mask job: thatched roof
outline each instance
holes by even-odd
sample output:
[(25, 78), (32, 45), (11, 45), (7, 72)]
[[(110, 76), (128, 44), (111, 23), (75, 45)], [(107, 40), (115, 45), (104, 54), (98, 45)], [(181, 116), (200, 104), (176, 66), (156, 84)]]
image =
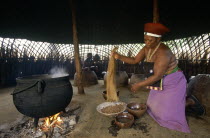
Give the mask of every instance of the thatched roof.
[[(143, 42), (143, 25), (147, 22), (152, 22), (153, 18), (153, 0), (80, 0), (76, 0), (77, 24), (79, 43), (84, 44), (104, 44), (127, 43), (134, 43)], [(19, 38), (25, 38), (30, 40), (57, 43), (72, 43), (72, 27), (71, 10), (69, 0), (18, 0), (14, 1), (8, 1), (0, 6), (0, 37)], [(181, 0), (183, 1), (175, 0), (174, 1), (168, 0), (159, 0), (160, 21), (171, 29), (171, 32), (165, 36), (164, 40), (168, 40), (185, 37), (197, 35), (210, 32), (210, 28), (209, 26), (210, 22), (209, 5), (203, 1)]]

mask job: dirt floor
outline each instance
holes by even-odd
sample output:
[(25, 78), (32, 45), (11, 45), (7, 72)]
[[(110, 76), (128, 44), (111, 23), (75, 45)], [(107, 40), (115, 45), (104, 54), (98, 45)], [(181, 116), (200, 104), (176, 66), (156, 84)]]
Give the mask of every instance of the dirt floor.
[[(79, 114), (79, 120), (74, 129), (67, 137), (74, 138), (109, 138), (113, 137), (124, 138), (181, 138), (210, 138), (210, 118), (205, 116), (201, 118), (187, 117), (188, 122), (192, 133), (184, 133), (168, 129), (160, 126), (146, 113), (139, 119), (135, 120), (135, 124), (130, 128), (117, 130), (113, 127), (112, 122), (115, 119), (102, 115), (96, 111), (96, 106), (106, 101), (102, 98), (102, 93), (105, 89), (103, 80), (99, 80), (99, 84), (88, 87), (85, 87), (85, 95), (77, 95), (77, 87), (73, 87), (74, 94), (71, 102), (69, 106), (74, 105), (79, 105), (81, 111)], [(14, 89), (14, 87), (7, 88), (0, 88), (0, 129), (7, 127), (11, 124), (17, 122), (19, 118), (23, 115), (17, 111), (13, 103), (12, 98), (10, 94)], [(147, 99), (148, 92), (143, 91), (139, 91), (135, 94), (131, 94), (127, 86), (118, 88), (120, 92), (119, 97), (120, 101), (127, 103), (132, 102), (136, 102), (145, 103)], [(74, 83), (71, 81), (72, 85)]]

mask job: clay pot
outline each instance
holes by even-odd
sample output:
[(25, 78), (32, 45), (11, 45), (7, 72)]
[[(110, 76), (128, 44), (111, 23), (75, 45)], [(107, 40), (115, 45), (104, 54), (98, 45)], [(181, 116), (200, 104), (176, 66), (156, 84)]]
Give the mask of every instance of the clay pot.
[[(106, 101), (107, 99), (107, 91), (103, 91), (102, 94), (103, 97)], [(117, 91), (117, 95), (119, 98), (119, 91)]]
[[(116, 74), (115, 79), (116, 77), (116, 85), (117, 87), (126, 86), (128, 85), (128, 73), (127, 75), (126, 71), (117, 71)], [(107, 76), (107, 71), (106, 74), (104, 76), (104, 85), (106, 85), (106, 84), (107, 78), (106, 80)]]
[(187, 90), (187, 96), (191, 95), (191, 94), (195, 96), (199, 100), (201, 104), (205, 106), (206, 110), (206, 116), (209, 116), (210, 118), (210, 96), (209, 92), (210, 88), (210, 74), (199, 74), (196, 76), (191, 78), (190, 82), (188, 83)]
[(141, 103), (137, 103), (133, 102), (128, 104), (127, 105), (127, 111), (131, 114), (138, 118), (139, 118), (146, 112), (147, 108), (146, 104)]
[(127, 73), (129, 78), (131, 78), (131, 76), (135, 73)]
[[(129, 84), (131, 85), (135, 83), (137, 83), (145, 80), (145, 75), (143, 74), (132, 74), (132, 76), (131, 76)], [(143, 91), (149, 90), (145, 88), (147, 87), (143, 87), (141, 88), (139, 89), (141, 90), (145, 90)]]
[(146, 80), (145, 79), (145, 75), (143, 74), (132, 74), (132, 75), (130, 79), (130, 84), (132, 84)]
[(119, 114), (115, 117), (115, 124), (120, 128), (130, 128), (134, 122), (134, 116), (131, 114), (127, 112), (123, 112)]
[[(98, 84), (98, 80), (97, 76), (95, 72), (90, 70), (83, 70), (82, 73), (82, 82), (83, 86), (89, 86), (93, 85)], [(74, 86), (77, 86), (77, 75), (75, 72), (74, 79)]]

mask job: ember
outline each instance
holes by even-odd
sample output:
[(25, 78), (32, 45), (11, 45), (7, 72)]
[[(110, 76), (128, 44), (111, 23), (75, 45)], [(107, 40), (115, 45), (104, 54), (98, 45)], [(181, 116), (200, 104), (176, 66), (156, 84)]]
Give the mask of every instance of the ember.
[(59, 115), (61, 113), (58, 113), (54, 115), (49, 117), (46, 117), (43, 125), (39, 126), (40, 130), (44, 132), (48, 132), (52, 130), (51, 129), (55, 128), (53, 127), (57, 127), (61, 129), (62, 129), (64, 128), (60, 127), (63, 122)]

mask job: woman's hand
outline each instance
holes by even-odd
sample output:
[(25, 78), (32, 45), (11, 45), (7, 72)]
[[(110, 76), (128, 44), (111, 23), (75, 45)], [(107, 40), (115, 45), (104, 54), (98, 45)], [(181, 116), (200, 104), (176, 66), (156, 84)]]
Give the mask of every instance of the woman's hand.
[(135, 93), (140, 87), (138, 83), (133, 83), (135, 84), (131, 85), (131, 91)]
[(119, 59), (120, 58), (120, 54), (118, 54), (118, 53), (113, 51), (111, 54), (111, 57), (112, 55), (115, 59)]

